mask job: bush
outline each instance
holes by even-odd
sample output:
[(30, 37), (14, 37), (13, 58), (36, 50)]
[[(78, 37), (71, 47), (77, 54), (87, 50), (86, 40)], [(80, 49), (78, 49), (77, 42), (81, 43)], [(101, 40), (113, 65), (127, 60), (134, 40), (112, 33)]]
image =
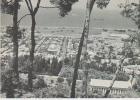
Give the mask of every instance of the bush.
[(27, 91), (28, 91), (28, 81), (26, 80), (24, 80), (20, 78), (19, 80), (20, 80), (19, 86), (20, 85), (19, 89), (21, 89)]
[[(33, 72), (36, 73), (40, 74), (41, 73), (50, 73), (52, 75), (58, 75), (62, 67), (63, 63), (60, 61), (59, 63), (57, 58), (53, 58), (53, 60), (50, 66), (50, 59), (46, 59), (41, 56), (35, 56), (34, 59), (34, 63)], [(24, 73), (28, 73), (28, 69), (30, 65), (30, 60), (29, 55), (22, 55), (24, 56), (20, 56), (19, 59), (18, 66), (19, 64), (19, 72)], [(5, 62), (5, 60), (9, 62), (7, 63), (10, 65), (12, 65), (12, 58), (8, 56), (7, 55), (4, 59), (3, 57), (4, 61), (1, 62), (1, 66), (2, 70), (5, 70), (7, 64), (5, 64), (4, 60)], [(7, 66), (10, 67), (11, 67), (11, 66)]]
[[(43, 58), (40, 56), (35, 56), (35, 57), (34, 61), (35, 59), (34, 63), (35, 61), (33, 71), (37, 72), (38, 73), (46, 72), (48, 70), (49, 66), (49, 65), (48, 61), (44, 58)], [(26, 72), (27, 74), (30, 63), (30, 60), (28, 55), (23, 55), (25, 56), (20, 56), (19, 59), (19, 69), (20, 71), (25, 73)]]
[(67, 78), (66, 80), (69, 86), (70, 86), (72, 82), (72, 78)]
[(60, 83), (64, 82), (64, 78), (60, 77), (58, 77), (57, 81)]
[(6, 97), (11, 98), (13, 98), (15, 93), (15, 89), (17, 88), (17, 84), (18, 84), (16, 77), (15, 79), (15, 74), (13, 70), (10, 69), (6, 70), (7, 71), (1, 73), (1, 84), (2, 84), (1, 88), (1, 92), (5, 93), (4, 92), (6, 93)]
[[(58, 75), (62, 67), (62, 62), (60, 61), (59, 63), (58, 60), (55, 56), (52, 60), (52, 62), (50, 65), (50, 59), (46, 59), (41, 56), (35, 56), (34, 61), (34, 65), (33, 70), (34, 72), (39, 74), (42, 73), (48, 73), (52, 75)], [(25, 56), (20, 56), (19, 59), (19, 71), (25, 73), (29, 72), (28, 71), (29, 66), (30, 64), (30, 60), (28, 55), (23, 55)]]
[(123, 72), (119, 72), (117, 76), (116, 80), (121, 81), (128, 81), (129, 79), (129, 75), (128, 74)]
[(70, 59), (69, 58), (65, 58), (64, 61), (65, 64), (68, 65), (70, 64)]
[(44, 81), (43, 77), (39, 77), (37, 81), (34, 85), (35, 90), (36, 89), (38, 89), (42, 88), (47, 87), (47, 85)]
[(13, 71), (8, 69), (8, 70), (5, 71), (1, 73), (1, 77), (2, 87), (2, 92), (6, 92), (7, 91), (11, 88), (14, 88), (14, 82), (13, 84), (14, 79), (13, 81), (14, 74)]
[(34, 93), (36, 98), (55, 98), (57, 94), (55, 90), (57, 90), (55, 88), (51, 88), (47, 87), (49, 88), (36, 89), (36, 90), (32, 92)]
[(64, 94), (59, 93), (59, 95), (58, 93), (56, 97), (59, 98), (66, 98), (64, 95)]
[(137, 79), (137, 89), (140, 93), (140, 75), (138, 75), (136, 79)]

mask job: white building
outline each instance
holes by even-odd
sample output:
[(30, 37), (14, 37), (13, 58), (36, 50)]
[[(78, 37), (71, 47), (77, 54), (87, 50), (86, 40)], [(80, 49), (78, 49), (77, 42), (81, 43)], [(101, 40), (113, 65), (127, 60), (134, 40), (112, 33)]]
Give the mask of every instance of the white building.
[(134, 70), (135, 74), (139, 75), (140, 73), (140, 65), (129, 65), (127, 66), (123, 66), (123, 70), (127, 73), (131, 74)]
[[(111, 62), (117, 64), (115, 65), (119, 65), (120, 61), (121, 60), (115, 59), (111, 59)], [(109, 61), (109, 59), (101, 59), (101, 62), (102, 64), (106, 62), (107, 64)]]
[[(113, 80), (107, 80), (95, 79), (91, 79), (90, 84), (90, 89), (92, 90), (89, 90), (93, 92), (96, 91), (94, 90), (99, 91), (105, 94), (112, 81)], [(110, 92), (110, 94), (115, 94), (116, 95), (123, 94), (127, 94), (127, 93), (132, 87), (131, 82), (129, 81), (115, 81), (115, 82)]]
[(51, 44), (48, 49), (48, 53), (49, 53), (53, 55), (57, 55), (57, 54), (59, 51), (60, 47), (56, 44)]

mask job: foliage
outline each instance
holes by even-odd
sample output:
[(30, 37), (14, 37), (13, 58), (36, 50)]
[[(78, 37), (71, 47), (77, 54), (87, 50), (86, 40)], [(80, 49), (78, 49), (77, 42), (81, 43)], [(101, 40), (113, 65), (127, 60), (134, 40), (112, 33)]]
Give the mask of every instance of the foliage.
[(128, 81), (129, 79), (129, 75), (128, 74), (121, 71), (117, 74), (117, 76), (116, 80), (121, 81)]
[(39, 77), (37, 81), (34, 85), (33, 87), (36, 89), (39, 89), (47, 87), (46, 83), (44, 81), (43, 77)]
[[(56, 87), (50, 87), (38, 89), (34, 89), (36, 90), (32, 93), (34, 93), (36, 98), (66, 98), (65, 94), (66, 92), (65, 93), (66, 90), (63, 91), (65, 92), (61, 93), (63, 90), (64, 89), (62, 89), (58, 86)], [(58, 93), (57, 89), (60, 88)], [(68, 91), (70, 89), (67, 88)]]
[[(37, 74), (43, 74), (41, 73), (47, 74), (45, 73), (53, 75), (58, 75), (62, 67), (62, 61), (60, 61), (56, 63), (56, 61), (58, 61), (57, 57), (56, 59), (55, 57), (55, 62), (54, 60), (51, 64), (53, 68), (51, 68), (50, 63), (50, 59), (46, 59), (41, 56), (35, 56), (35, 60), (34, 65), (33, 72)], [(22, 55), (24, 56), (19, 56), (19, 63), (18, 61), (19, 68), (19, 72), (26, 73), (28, 72), (28, 70), (30, 63), (29, 55)], [(6, 69), (4, 68), (8, 68), (11, 67), (12, 59), (12, 58), (8, 56), (2, 59), (5, 61), (8, 61), (8, 64), (2, 61), (1, 63), (2, 71)]]
[(134, 54), (134, 53), (130, 45), (126, 44), (125, 45), (121, 53), (122, 55), (127, 57), (128, 58), (133, 58)]
[(50, 2), (58, 7), (60, 11), (59, 15), (60, 13), (60, 17), (61, 15), (63, 17), (69, 13), (67, 12), (70, 12), (72, 8), (72, 5), (79, 0), (50, 0)]
[[(126, 0), (126, 3), (124, 4), (120, 4), (119, 7), (124, 9), (122, 10), (121, 14), (127, 18), (130, 18), (137, 26), (139, 30), (140, 28), (140, 0), (136, 0), (138, 1), (136, 2), (127, 3), (129, 2)], [(139, 31), (137, 32), (136, 33), (132, 35), (132, 38), (138, 42), (138, 46), (140, 47), (140, 32)]]
[(61, 83), (64, 82), (64, 78), (60, 77), (59, 76), (57, 80), (59, 82), (57, 83)]
[(21, 79), (20, 77), (19, 81), (20, 79), (19, 85), (19, 89), (23, 90), (24, 91), (28, 91), (28, 86), (27, 82), (28, 84), (27, 80)]
[(67, 56), (64, 60), (64, 62), (67, 66), (68, 65), (70, 64), (70, 60)]
[[(7, 34), (6, 37), (11, 37), (13, 40), (13, 35), (15, 34), (14, 31), (13, 27), (9, 26), (7, 26), (6, 31)], [(26, 30), (24, 29), (22, 29), (18, 28), (18, 34), (17, 35), (18, 39), (21, 39), (23, 35), (24, 35)]]
[(70, 86), (72, 82), (72, 78), (66, 78), (66, 80), (69, 86)]
[(102, 72), (94, 69), (90, 69), (89, 74), (89, 79), (97, 79), (110, 80), (114, 77), (113, 76), (112, 74), (107, 74), (106, 72)]
[(111, 0), (96, 0), (97, 7), (101, 9), (106, 8), (110, 1)]
[(116, 69), (117, 69), (117, 65), (116, 64), (111, 62), (109, 65), (107, 62), (105, 62), (101, 64), (101, 62), (99, 63), (92, 61), (91, 61), (90, 65), (89, 63), (90, 68), (103, 72), (111, 73), (115, 73)]
[(140, 29), (140, 4), (139, 4), (135, 2), (131, 2), (133, 3), (127, 3), (118, 5), (121, 7), (119, 8), (123, 8), (123, 9), (121, 13), (122, 15), (133, 20)]
[[(4, 13), (12, 15), (14, 14), (14, 0), (2, 0), (1, 3), (1, 12)], [(20, 7), (20, 5), (18, 5), (18, 10)], [(22, 0), (17, 0), (20, 1)]]
[[(48, 64), (47, 60), (44, 59), (44, 58), (37, 56), (36, 55), (35, 60), (34, 66), (33, 70), (38, 73), (41, 72), (43, 72), (47, 71), (48, 67), (49, 67)], [(29, 57), (28, 55), (23, 55), (25, 56), (20, 56), (19, 59), (19, 70), (22, 72), (26, 72), (24, 73), (28, 72), (28, 68), (30, 64)]]
[(59, 73), (62, 67), (62, 62), (60, 61), (59, 63), (58, 60), (55, 56), (54, 58), (53, 56), (51, 65), (50, 69), (50, 71), (53, 75), (57, 76)]
[(1, 73), (1, 84), (2, 84), (1, 88), (1, 92), (6, 92), (6, 97), (10, 98), (8, 97), (13, 98), (14, 96), (15, 90), (13, 89), (17, 88), (17, 83), (18, 85), (17, 80), (15, 77), (15, 74), (13, 70), (9, 69)]
[[(60, 71), (62, 67), (62, 62), (60, 61), (59, 63), (57, 58), (53, 58), (52, 61), (51, 65), (50, 63), (50, 59), (46, 59), (41, 56), (35, 56), (34, 63), (33, 72), (40, 74), (38, 73), (42, 74), (40, 73), (47, 73), (53, 75), (58, 75), (58, 74)], [(28, 71), (28, 69), (30, 64), (30, 60), (28, 55), (23, 55), (25, 56), (20, 56), (19, 59), (19, 71), (22, 72), (27, 73)]]
[(136, 79), (137, 79), (137, 91), (140, 92), (140, 75), (138, 75)]

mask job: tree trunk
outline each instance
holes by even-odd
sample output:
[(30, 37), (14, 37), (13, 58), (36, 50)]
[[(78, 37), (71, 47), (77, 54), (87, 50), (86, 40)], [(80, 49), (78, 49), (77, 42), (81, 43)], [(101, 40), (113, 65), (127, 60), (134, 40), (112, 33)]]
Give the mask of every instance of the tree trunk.
[(85, 20), (83, 32), (81, 37), (78, 49), (78, 52), (76, 56), (76, 60), (74, 68), (75, 68), (74, 71), (73, 80), (71, 90), (71, 98), (75, 98), (75, 90), (76, 82), (78, 75), (78, 69), (80, 61), (80, 60), (81, 55), (82, 51), (83, 44), (85, 47), (86, 43), (86, 42), (84, 44), (84, 39), (86, 38), (85, 42), (86, 40), (87, 41), (88, 34), (89, 28), (89, 24), (91, 11), (94, 3), (96, 1), (94, 0), (87, 0), (87, 10), (88, 8), (86, 18)]
[(14, 71), (16, 79), (18, 80), (19, 76), (18, 69), (18, 27), (17, 23), (18, 17), (18, 0), (15, 0), (14, 5), (14, 9), (13, 22), (13, 40), (12, 38), (13, 44), (13, 59), (12, 63), (13, 61), (12, 66), (12, 70)]
[[(16, 81), (18, 83), (19, 80), (18, 64), (18, 27), (17, 23), (18, 17), (18, 0), (15, 0), (14, 3), (13, 19), (13, 35), (12, 39), (13, 45), (13, 52), (12, 65), (11, 72), (12, 70), (11, 77), (11, 78), (7, 79), (8, 83), (9, 84), (11, 84), (6, 88), (8, 88), (6, 92), (6, 97), (9, 98), (14, 98), (14, 90), (12, 78), (16, 79), (17, 80), (13, 80)], [(16, 83), (16, 87), (18, 87), (18, 84), (17, 85)], [(14, 73), (14, 77), (13, 74), (12, 73)]]
[(88, 57), (87, 50), (87, 44), (89, 32), (89, 28), (90, 16), (90, 11), (91, 13), (90, 8), (90, 1), (87, 1), (86, 14), (86, 22), (85, 20), (86, 26), (84, 27), (87, 27), (84, 37), (85, 41), (84, 39), (82, 54), (83, 53), (84, 60), (83, 63), (83, 69), (84, 73), (83, 82), (83, 94), (84, 98), (87, 98), (87, 93), (88, 95), (87, 91), (88, 81), (88, 68), (87, 59), (88, 61), (87, 55)]
[(120, 64), (117, 69), (115, 73), (115, 76), (113, 78), (111, 83), (104, 96), (106, 98), (107, 98), (116, 80), (118, 74), (121, 69), (123, 62), (125, 58), (125, 57), (121, 59)]
[(30, 56), (30, 64), (28, 72), (28, 81), (29, 91), (32, 91), (33, 85), (33, 80), (32, 82), (33, 75), (33, 71), (32, 73), (33, 69), (34, 63), (34, 58), (35, 44), (35, 32), (34, 34), (35, 30), (35, 24), (36, 26), (35, 16), (33, 15), (31, 15), (32, 20), (31, 33), (31, 43)]
[[(140, 24), (139, 22), (138, 24), (138, 41), (139, 51), (140, 53)], [(138, 9), (139, 13), (138, 11), (139, 15), (140, 16), (140, 0), (139, 1), (139, 9), (138, 7), (139, 11)], [(140, 17), (138, 19), (140, 23)]]
[(140, 51), (140, 24), (138, 27), (138, 41), (139, 53)]
[(76, 57), (76, 60), (74, 68), (75, 68), (74, 71), (73, 80), (71, 90), (71, 98), (75, 98), (75, 90), (76, 82), (78, 75), (78, 69), (81, 55), (82, 49), (84, 39), (84, 35), (85, 27), (81, 37), (80, 42), (78, 49), (78, 53)]

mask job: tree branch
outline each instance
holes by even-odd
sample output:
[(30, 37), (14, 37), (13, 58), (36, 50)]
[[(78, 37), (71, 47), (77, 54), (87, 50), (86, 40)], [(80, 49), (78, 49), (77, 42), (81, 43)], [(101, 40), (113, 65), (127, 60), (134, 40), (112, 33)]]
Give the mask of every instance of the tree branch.
[(39, 8), (39, 7), (41, 0), (38, 0), (37, 4), (34, 10), (34, 14), (36, 14)]
[(48, 38), (46, 37), (43, 39), (42, 37), (43, 41), (41, 41), (40, 45), (36, 48), (35, 52), (39, 51), (37, 50), (40, 49), (41, 46), (47, 41), (49, 40), (45, 40)]
[(32, 15), (30, 14), (26, 14), (18, 20), (17, 24), (19, 24), (22, 19), (29, 15)]
[(25, 1), (27, 6), (31, 14), (33, 11), (31, 9), (31, 8), (28, 1), (26, 0)]
[(33, 11), (33, 7), (31, 1), (32, 0), (28, 0), (30, 5), (31, 10)]

